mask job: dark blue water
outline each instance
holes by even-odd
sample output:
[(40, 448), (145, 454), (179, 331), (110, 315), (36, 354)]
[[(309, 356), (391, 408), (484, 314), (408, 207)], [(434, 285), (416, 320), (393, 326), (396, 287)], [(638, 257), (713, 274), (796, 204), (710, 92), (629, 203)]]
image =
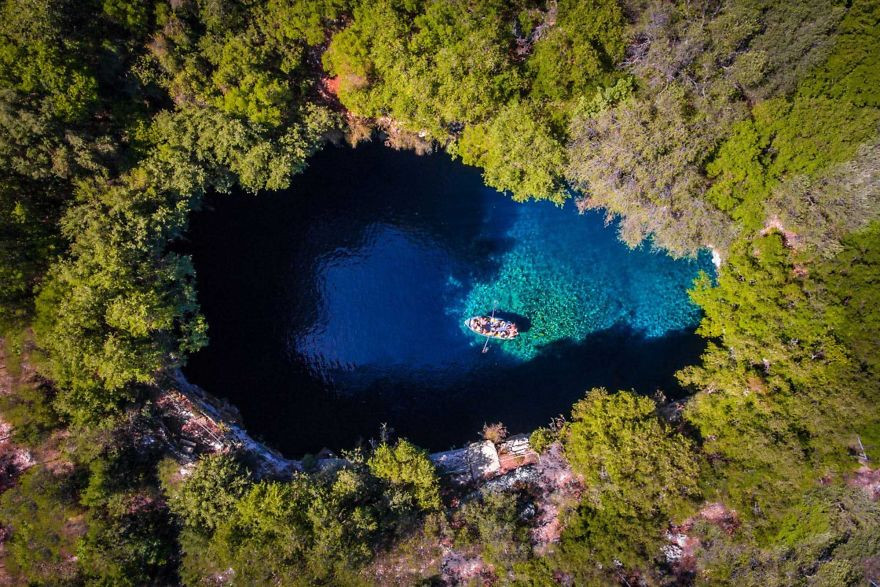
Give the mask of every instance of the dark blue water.
[[(381, 422), (426, 448), (441, 449), (473, 439), (485, 422), (503, 421), (513, 431), (528, 431), (569, 410), (572, 403), (594, 386), (676, 395), (673, 372), (698, 358), (704, 345), (692, 332), (700, 316), (685, 293), (700, 269), (711, 270), (710, 260), (678, 261), (646, 249), (629, 251), (598, 215), (578, 216), (572, 206), (560, 208), (548, 203), (518, 204), (482, 184), (478, 171), (455, 163), (444, 155), (419, 157), (373, 145), (354, 150), (329, 148), (313, 158), (310, 168), (285, 192), (209, 197), (206, 209), (193, 217), (188, 249), (193, 253), (199, 281), (199, 298), (210, 325), (211, 346), (192, 357), (185, 372), (195, 382), (239, 406), (249, 430), (291, 455), (350, 446), (377, 435)], [(471, 314), (491, 312), (495, 308), (526, 330), (515, 342), (490, 342), (489, 353), (480, 353), (483, 341), (465, 329), (462, 322)]]

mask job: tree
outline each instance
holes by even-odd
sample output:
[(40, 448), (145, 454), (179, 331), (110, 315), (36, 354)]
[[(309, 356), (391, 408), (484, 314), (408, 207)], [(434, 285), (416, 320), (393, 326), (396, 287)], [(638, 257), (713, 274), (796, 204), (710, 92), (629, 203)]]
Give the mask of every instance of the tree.
[(530, 95), (537, 100), (545, 98), (564, 102), (590, 93), (597, 85), (610, 80), (610, 72), (623, 55), (625, 46), (624, 19), (620, 4), (616, 1), (594, 0), (564, 0), (556, 3), (557, 14), (554, 26), (548, 27), (548, 31), (538, 39), (526, 65), (533, 78)]
[[(298, 474), (286, 481), (261, 481), (248, 484), (233, 496), (225, 485), (219, 490), (224, 496), (222, 514), (213, 517), (214, 523), (208, 526), (190, 518), (180, 540), (184, 554), (181, 573), (186, 583), (199, 583), (206, 577), (231, 571), (238, 581), (250, 584), (279, 582), (296, 585), (349, 583), (353, 580), (354, 572), (373, 556), (374, 547), (394, 525), (382, 486), (360, 465), (325, 476), (310, 476)], [(182, 511), (190, 511), (198, 499)], [(209, 506), (208, 511), (218, 511), (217, 506)]]
[(75, 584), (78, 577), (78, 569), (73, 558), (81, 529), (74, 524), (74, 520), (81, 512), (74, 499), (74, 484), (69, 476), (57, 477), (39, 465), (32, 468), (21, 476), (16, 486), (4, 492), (0, 499), (0, 518), (11, 533), (11, 538), (5, 543), (7, 568), (13, 575), (27, 582), (46, 584)]
[(72, 4), (54, 0), (41, 0), (29, 3), (14, 1), (4, 2), (0, 14), (0, 81), (2, 87), (37, 96), (48, 110), (65, 122), (71, 122), (83, 119), (97, 100), (97, 81), (93, 72), (81, 59), (88, 42), (70, 33), (82, 19), (82, 14), (77, 14)]
[(584, 204), (590, 208), (604, 208), (607, 213), (621, 215), (620, 236), (629, 246), (636, 246), (651, 234), (657, 245), (676, 255), (691, 254), (708, 244), (723, 249), (731, 239), (731, 227), (719, 209), (704, 200), (703, 195), (708, 187), (703, 169), (708, 154), (714, 150), (731, 122), (743, 114), (738, 107), (721, 102), (716, 105), (704, 102), (694, 108), (695, 97), (682, 85), (672, 83), (662, 91), (644, 99), (629, 99), (597, 115), (577, 118), (572, 122), (571, 139), (567, 152), (568, 162), (565, 177), (585, 194)]
[(81, 186), (82, 204), (71, 209), (63, 221), (63, 228), (73, 243), (70, 257), (57, 263), (42, 286), (37, 303), (37, 341), (49, 354), (49, 374), (62, 390), (58, 397), (59, 410), (77, 418), (87, 418), (110, 411), (134, 396), (133, 384), (152, 383), (159, 371), (205, 343), (205, 322), (198, 313), (192, 281), (194, 272), (188, 258), (165, 250), (166, 243), (181, 232), (186, 223), (187, 198), (157, 189), (150, 173), (135, 173), (122, 185), (109, 186), (101, 182)]
[(873, 434), (878, 422), (873, 405), (876, 401), (876, 373), (861, 366), (875, 360), (858, 339), (879, 325), (872, 309), (877, 290), (867, 285), (876, 273), (877, 226), (847, 240), (844, 251), (832, 260), (798, 262), (796, 253), (786, 248), (781, 235), (773, 234), (736, 244), (714, 288), (707, 277), (700, 281), (692, 295), (706, 313), (699, 332), (717, 342), (710, 343), (700, 366), (689, 367), (678, 375), (683, 383), (699, 390), (686, 409), (686, 418), (699, 429), (707, 453), (721, 458), (712, 458), (716, 489), (726, 502), (771, 525), (788, 503), (823, 475), (839, 472), (853, 466), (848, 450), (854, 434)]
[(605, 565), (616, 559), (626, 564), (636, 564), (650, 559), (668, 523), (687, 509), (688, 500), (699, 495), (698, 483), (699, 463), (691, 442), (680, 434), (670, 431), (657, 415), (655, 404), (651, 399), (622, 391), (612, 395), (602, 388), (592, 390), (572, 408), (572, 421), (567, 424), (561, 434), (565, 455), (575, 472), (582, 476), (587, 489), (581, 504), (568, 522), (563, 539), (563, 549), (571, 560), (593, 556)]
[(409, 131), (426, 131), (432, 137), (443, 140), (448, 136), (451, 126), (479, 122), (487, 119), (522, 87), (522, 76), (512, 58), (513, 28), (507, 24), (514, 19), (515, 7), (497, 0), (475, 3), (459, 2), (423, 2), (402, 3), (380, 0), (356, 4), (350, 25), (335, 35), (323, 58), (325, 68), (340, 79), (339, 98), (346, 107), (359, 116), (376, 118), (389, 115)]
[(89, 582), (106, 584), (135, 586), (158, 582), (169, 582), (174, 580), (178, 557), (175, 527), (167, 509), (157, 495), (150, 491), (137, 491), (114, 496), (109, 509), (89, 511), (87, 531), (77, 548), (78, 565)]
[(483, 167), (485, 182), (500, 191), (511, 191), (515, 200), (524, 201), (530, 198), (548, 199), (560, 205), (568, 197), (558, 172), (566, 163), (564, 147), (551, 133), (548, 123), (538, 109), (526, 103), (516, 103), (503, 108), (494, 119), (486, 123), (467, 127), (454, 151), (467, 164)]
[(407, 496), (419, 507), (428, 510), (440, 508), (439, 484), (435, 468), (428, 458), (425, 451), (404, 440), (399, 440), (394, 446), (384, 443), (377, 447), (367, 464), (373, 475), (388, 482), (392, 487), (398, 489)]
[(246, 471), (234, 456), (220, 453), (200, 459), (197, 466), (184, 480), (179, 487), (170, 489), (169, 504), (173, 512), (182, 518), (186, 525), (202, 532), (209, 533), (228, 520), (238, 501), (250, 487), (249, 477)]
[[(284, 581), (292, 583), (305, 571), (304, 564), (313, 539), (308, 513), (314, 493), (307, 480), (300, 478), (285, 483), (261, 482), (252, 485), (248, 489), (217, 522), (216, 530), (204, 552), (199, 547), (187, 549), (184, 576), (197, 569), (198, 574), (223, 571), (228, 568), (234, 569), (237, 580), (250, 584), (263, 584)], [(209, 565), (200, 570), (194, 565)]]

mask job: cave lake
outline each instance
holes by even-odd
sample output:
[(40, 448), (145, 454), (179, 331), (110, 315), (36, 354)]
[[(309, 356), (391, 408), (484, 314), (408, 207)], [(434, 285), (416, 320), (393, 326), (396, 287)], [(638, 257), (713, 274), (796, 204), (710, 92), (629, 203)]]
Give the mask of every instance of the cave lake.
[[(675, 371), (696, 361), (705, 344), (694, 332), (701, 314), (686, 293), (699, 271), (714, 271), (708, 253), (694, 260), (675, 260), (646, 246), (631, 250), (617, 240), (616, 227), (597, 212), (579, 215), (571, 201), (561, 208), (545, 201), (519, 204), (483, 184), (479, 172), (441, 154), (418, 156), (369, 143), (355, 149), (328, 147), (311, 159), (309, 168), (284, 192), (211, 194), (193, 218), (183, 249), (194, 256), (201, 307), (209, 322), (210, 345), (190, 358), (184, 372), (191, 381), (237, 405), (250, 432), (293, 457), (318, 450), (348, 448), (378, 435), (381, 424), (433, 451), (474, 440), (484, 423), (502, 421), (512, 433), (529, 431), (564, 413), (593, 386), (676, 396)], [(488, 353), (481, 352), (484, 341), (462, 324), (467, 317), (494, 311), (516, 321), (523, 333), (513, 342), (490, 341)]]

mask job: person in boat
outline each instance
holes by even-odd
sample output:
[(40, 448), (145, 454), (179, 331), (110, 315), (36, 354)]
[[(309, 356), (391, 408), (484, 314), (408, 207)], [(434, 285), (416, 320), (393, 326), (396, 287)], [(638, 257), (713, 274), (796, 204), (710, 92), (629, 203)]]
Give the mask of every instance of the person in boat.
[(510, 339), (515, 338), (518, 334), (518, 330), (515, 324), (497, 318), (484, 316), (476, 316), (470, 320), (469, 325), (473, 330), (484, 336), (505, 339)]

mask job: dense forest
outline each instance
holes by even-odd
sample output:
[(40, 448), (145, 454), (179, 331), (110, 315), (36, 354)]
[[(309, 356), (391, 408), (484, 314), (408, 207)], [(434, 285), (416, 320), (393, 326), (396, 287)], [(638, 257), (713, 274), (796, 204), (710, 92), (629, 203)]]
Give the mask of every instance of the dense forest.
[[(863, 585), (880, 583), (880, 135), (880, 1), (864, 0), (3, 0), (0, 16), (0, 295), (3, 364), (0, 397), (5, 452), (0, 457), (0, 582), (37, 585), (260, 584), (439, 584), (439, 554), (453, 548), (481, 562), (485, 584), (622, 584)], [(422, 153), (440, 150), (482, 170), (486, 183), (520, 201), (573, 199), (580, 210), (599, 209), (620, 221), (620, 239), (686, 257), (710, 246), (723, 261), (717, 277), (697, 280), (690, 295), (705, 313), (698, 332), (709, 342), (701, 361), (676, 375), (689, 398), (673, 406), (649, 390), (590, 390), (565, 419), (532, 433), (532, 445), (544, 453), (559, 453), (581, 479), (583, 490), (560, 506), (561, 536), (550, 544), (536, 545), (523, 491), (483, 492), (460, 502), (443, 488), (426, 452), (403, 439), (385, 438), (347, 453), (347, 467), (277, 479), (258, 475), (243, 455), (217, 453), (185, 468), (155, 440), (155, 394), (192, 352), (208, 344), (209, 326), (199, 310), (193, 262), (173, 247), (206, 193), (294, 187), (310, 156), (327, 143), (372, 141)], [(676, 532), (687, 536), (678, 557), (663, 556)], [(31, 454), (26, 466), (16, 466), (12, 446)]]

